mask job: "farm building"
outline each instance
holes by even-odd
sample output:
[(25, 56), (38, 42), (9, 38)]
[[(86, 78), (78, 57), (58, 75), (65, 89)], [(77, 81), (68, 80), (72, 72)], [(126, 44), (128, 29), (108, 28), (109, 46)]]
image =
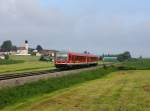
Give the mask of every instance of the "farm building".
[(114, 57), (108, 56), (110, 57), (107, 56), (105, 57), (103, 57), (103, 61), (110, 62), (114, 62), (118, 61), (117, 58), (117, 57), (112, 56)]

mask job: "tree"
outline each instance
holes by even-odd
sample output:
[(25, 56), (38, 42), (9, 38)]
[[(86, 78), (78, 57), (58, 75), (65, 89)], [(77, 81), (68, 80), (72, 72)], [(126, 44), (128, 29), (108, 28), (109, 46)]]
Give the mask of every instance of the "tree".
[(125, 59), (127, 59), (125, 60), (131, 59), (131, 55), (129, 51), (125, 51), (127, 52), (123, 52), (125, 53), (123, 54)]
[(4, 52), (10, 52), (12, 48), (12, 42), (9, 40), (5, 41), (4, 41), (1, 47)]
[(17, 46), (13, 45), (11, 49), (13, 51), (17, 51)]
[(43, 49), (41, 45), (37, 45), (36, 50), (38, 50), (38, 52), (43, 50)]
[(130, 53), (131, 52), (127, 51), (121, 54), (119, 54), (117, 59), (122, 62), (123, 61), (128, 60), (132, 58)]
[(9, 59), (9, 55), (7, 53), (5, 56), (6, 61), (7, 60)]
[(33, 48), (29, 48), (28, 51), (28, 53), (32, 55), (37, 55), (32, 51), (36, 50)]
[(89, 52), (85, 51), (84, 50), (84, 54), (87, 54)]
[(84, 54), (90, 54), (90, 52), (86, 51), (84, 51)]

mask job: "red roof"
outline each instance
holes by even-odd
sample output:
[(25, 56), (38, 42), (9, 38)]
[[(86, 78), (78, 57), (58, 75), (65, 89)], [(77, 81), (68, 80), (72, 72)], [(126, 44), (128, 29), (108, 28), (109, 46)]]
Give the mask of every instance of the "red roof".
[(26, 50), (26, 48), (24, 47), (18, 47), (18, 50)]

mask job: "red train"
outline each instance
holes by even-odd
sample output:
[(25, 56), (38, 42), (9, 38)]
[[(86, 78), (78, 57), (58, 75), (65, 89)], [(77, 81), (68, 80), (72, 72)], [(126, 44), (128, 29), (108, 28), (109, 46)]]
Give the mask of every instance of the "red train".
[(99, 57), (95, 55), (89, 54), (74, 53), (72, 52), (58, 52), (57, 54), (56, 52), (55, 64), (56, 68), (68, 68), (77, 67), (88, 66), (97, 65), (99, 60)]

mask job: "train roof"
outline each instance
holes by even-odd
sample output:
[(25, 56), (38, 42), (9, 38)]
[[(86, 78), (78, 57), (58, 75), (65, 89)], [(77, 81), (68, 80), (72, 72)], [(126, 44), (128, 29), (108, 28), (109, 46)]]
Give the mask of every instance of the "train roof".
[(68, 52), (69, 54), (81, 56), (86, 56), (95, 57), (99, 57), (97, 55), (91, 54), (78, 53), (74, 52)]
[(65, 53), (73, 55), (84, 56), (97, 57), (99, 56), (92, 54), (79, 53), (75, 52), (60, 51), (56, 53)]

